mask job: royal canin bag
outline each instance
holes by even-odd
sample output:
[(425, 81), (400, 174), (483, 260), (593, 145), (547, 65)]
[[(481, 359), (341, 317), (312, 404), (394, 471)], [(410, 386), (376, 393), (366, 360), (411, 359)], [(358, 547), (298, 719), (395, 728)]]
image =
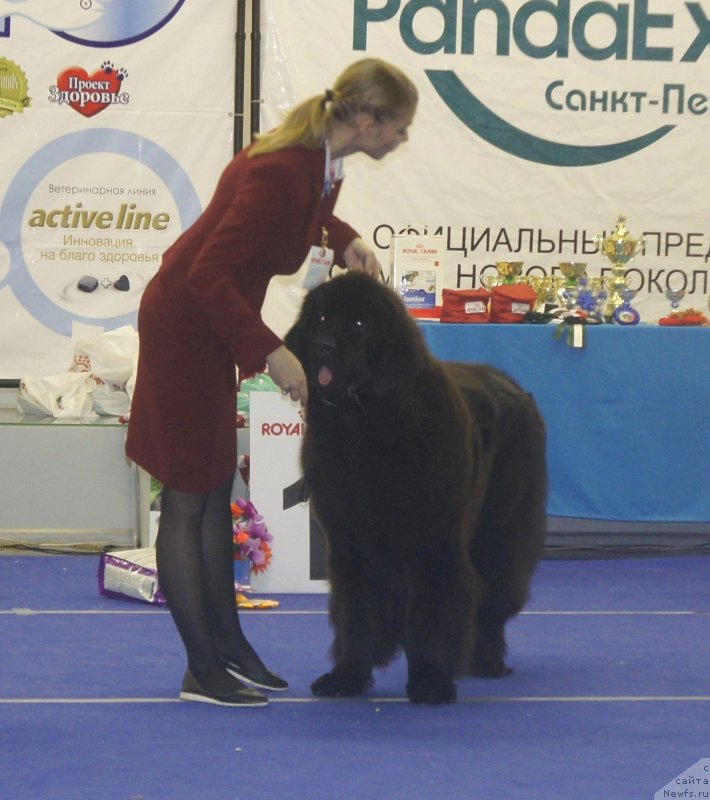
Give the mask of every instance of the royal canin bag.
[(536, 298), (536, 292), (531, 286), (524, 284), (505, 284), (492, 288), (490, 319), (492, 323), (521, 323), (527, 313), (533, 310)]
[(442, 293), (442, 310), (440, 319), (441, 323), (489, 323), (489, 302), (492, 294), (486, 289), (455, 290), (443, 288)]

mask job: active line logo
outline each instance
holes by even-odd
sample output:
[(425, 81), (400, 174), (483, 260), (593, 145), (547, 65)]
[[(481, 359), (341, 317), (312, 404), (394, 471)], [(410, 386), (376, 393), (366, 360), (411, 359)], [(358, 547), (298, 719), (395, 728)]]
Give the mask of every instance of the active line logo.
[(116, 69), (112, 62), (106, 61), (91, 76), (84, 68), (73, 66), (59, 74), (56, 85), (50, 87), (49, 101), (60, 105), (66, 104), (85, 117), (92, 117), (111, 105), (127, 105), (130, 99), (128, 93), (121, 91), (124, 79), (129, 75), (124, 68)]
[[(425, 59), (446, 56), (448, 63), (462, 64), (461, 73), (468, 73), (472, 58), (495, 65), (497, 77), (502, 75), (500, 59), (548, 61), (559, 69), (586, 61), (585, 73), (593, 75), (595, 66), (601, 62), (674, 64), (692, 66), (710, 51), (710, 19), (701, 2), (665, 2), (665, 9), (676, 13), (660, 13), (663, 0), (634, 0), (619, 3), (571, 0), (384, 0), (354, 0), (353, 50), (366, 50), (368, 35), (379, 25), (398, 25), (400, 38), (409, 50)], [(658, 124), (639, 135), (609, 143), (579, 145), (536, 135), (505, 119), (468, 86), (454, 69), (424, 68), (426, 76), (445, 105), (468, 128), (490, 144), (517, 157), (553, 166), (583, 166), (610, 162), (636, 153), (669, 134), (677, 123)], [(624, 115), (623, 122), (646, 113), (692, 117), (708, 113), (709, 95), (671, 80), (653, 88), (569, 89), (561, 78), (547, 81), (539, 97), (544, 112), (595, 112)]]
[(30, 105), (30, 99), (28, 95), (28, 84), (26, 76), (22, 69), (15, 63), (5, 58), (0, 58), (0, 118), (6, 117), (14, 113), (22, 113), (24, 109)]

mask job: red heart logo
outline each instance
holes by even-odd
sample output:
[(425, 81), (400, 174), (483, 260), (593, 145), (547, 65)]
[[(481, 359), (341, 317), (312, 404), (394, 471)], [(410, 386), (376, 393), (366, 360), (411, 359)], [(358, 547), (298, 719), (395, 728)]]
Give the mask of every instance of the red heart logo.
[(111, 96), (117, 95), (121, 85), (119, 73), (112, 68), (103, 68), (98, 70), (91, 76), (81, 67), (70, 67), (60, 74), (57, 79), (57, 86), (65, 95), (70, 106), (85, 117), (92, 117), (111, 104)]

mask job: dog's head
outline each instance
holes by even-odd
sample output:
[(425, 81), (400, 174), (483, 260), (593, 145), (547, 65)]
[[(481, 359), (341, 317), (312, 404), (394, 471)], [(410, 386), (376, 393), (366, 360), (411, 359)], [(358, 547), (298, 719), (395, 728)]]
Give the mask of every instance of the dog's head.
[(420, 331), (395, 292), (364, 273), (349, 272), (321, 285), (307, 294), (297, 320), (285, 338), (286, 346), (300, 359), (306, 373), (310, 393), (333, 405), (348, 403), (364, 404), (368, 397), (382, 395), (418, 375), (424, 367), (427, 353)]

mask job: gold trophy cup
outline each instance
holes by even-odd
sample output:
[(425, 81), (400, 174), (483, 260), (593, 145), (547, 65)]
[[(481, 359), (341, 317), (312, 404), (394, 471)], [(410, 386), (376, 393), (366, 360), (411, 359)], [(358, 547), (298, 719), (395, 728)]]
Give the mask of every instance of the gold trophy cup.
[(519, 276), (521, 275), (524, 261), (500, 261), (495, 263), (499, 275), (503, 278), (503, 282), (507, 284), (516, 283)]
[(625, 303), (623, 293), (627, 286), (626, 271), (628, 264), (645, 246), (645, 237), (636, 238), (631, 235), (626, 227), (626, 219), (624, 215), (619, 215), (616, 220), (616, 227), (614, 232), (605, 237), (600, 232), (594, 236), (594, 242), (600, 252), (611, 263), (612, 276), (607, 282), (609, 293), (609, 299), (603, 315), (608, 319), (612, 319), (615, 311)]
[(559, 266), (560, 270), (564, 276), (568, 285), (576, 285), (581, 277), (583, 277), (586, 273), (587, 262), (559, 262)]

